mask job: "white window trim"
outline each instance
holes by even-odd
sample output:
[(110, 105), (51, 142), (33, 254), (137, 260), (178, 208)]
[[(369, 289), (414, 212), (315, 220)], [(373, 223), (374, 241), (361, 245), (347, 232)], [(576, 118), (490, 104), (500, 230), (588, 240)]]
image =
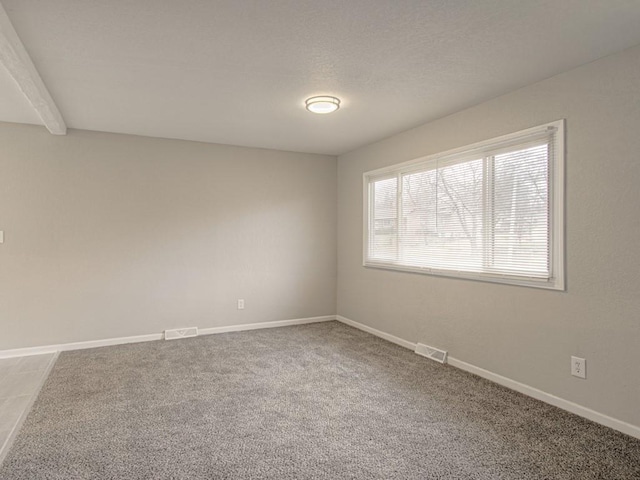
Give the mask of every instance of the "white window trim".
[[(565, 206), (565, 120), (561, 119), (553, 122), (458, 148), (370, 171), (363, 173), (363, 240), (362, 261), (364, 267), (448, 277), (563, 291), (565, 290), (565, 235), (564, 228)], [(549, 213), (550, 235), (550, 264), (551, 274), (549, 280), (531, 279), (523, 277), (492, 274), (490, 273), (460, 272), (430, 268), (406, 266), (368, 260), (370, 214), (371, 192), (369, 186), (372, 180), (380, 180), (397, 176), (400, 172), (404, 173), (427, 162), (446, 159), (446, 157), (467, 153), (471, 156), (487, 151), (494, 152), (497, 148), (506, 147), (521, 140), (549, 130), (551, 128), (557, 129), (554, 138), (554, 159), (549, 166), (550, 187), (549, 192), (550, 209)]]

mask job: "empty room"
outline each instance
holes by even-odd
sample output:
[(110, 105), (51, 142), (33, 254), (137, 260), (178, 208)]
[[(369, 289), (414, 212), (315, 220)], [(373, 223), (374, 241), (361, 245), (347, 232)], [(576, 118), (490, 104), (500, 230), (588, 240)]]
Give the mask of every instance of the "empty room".
[(529, 480), (640, 479), (640, 0), (0, 0), (0, 480), (80, 479), (426, 479)]

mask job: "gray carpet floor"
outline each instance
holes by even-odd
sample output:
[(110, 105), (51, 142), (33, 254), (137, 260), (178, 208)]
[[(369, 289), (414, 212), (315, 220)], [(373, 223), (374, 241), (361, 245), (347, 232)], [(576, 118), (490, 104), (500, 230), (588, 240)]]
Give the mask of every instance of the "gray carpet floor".
[(152, 342), (62, 353), (0, 470), (2, 480), (67, 479), (581, 479), (640, 479), (640, 441), (509, 390), (462, 371), (427, 360), (407, 350), (337, 322), (207, 336), (170, 342)]

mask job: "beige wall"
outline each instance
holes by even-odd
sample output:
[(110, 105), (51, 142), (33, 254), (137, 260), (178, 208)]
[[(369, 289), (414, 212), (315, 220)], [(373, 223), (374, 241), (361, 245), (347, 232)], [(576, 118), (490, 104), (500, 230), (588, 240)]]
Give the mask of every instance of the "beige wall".
[[(635, 425), (640, 425), (640, 112), (640, 47), (636, 47), (371, 145), (338, 158), (338, 314), (402, 338), (443, 348), (456, 358)], [(567, 292), (560, 292), (362, 268), (362, 172), (432, 154), (559, 119), (567, 118), (566, 222)], [(571, 354), (587, 358), (587, 381), (569, 375)]]
[[(0, 350), (6, 349), (154, 333), (183, 326), (210, 327), (335, 314), (336, 250), (336, 157), (331, 157), (71, 130), (66, 137), (52, 136), (42, 127), (0, 123), (0, 230), (5, 230), (5, 243), (0, 245)], [(246, 310), (237, 311), (237, 298), (245, 298)]]

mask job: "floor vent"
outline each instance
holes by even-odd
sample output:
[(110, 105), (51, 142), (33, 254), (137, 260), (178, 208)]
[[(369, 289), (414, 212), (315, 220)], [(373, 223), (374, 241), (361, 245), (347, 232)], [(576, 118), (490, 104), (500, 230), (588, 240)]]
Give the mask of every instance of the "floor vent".
[(165, 330), (164, 335), (165, 340), (171, 340), (198, 336), (198, 327), (188, 327), (188, 328), (168, 330)]
[(415, 349), (415, 353), (443, 364), (447, 362), (447, 351), (438, 349), (424, 344), (418, 343)]

